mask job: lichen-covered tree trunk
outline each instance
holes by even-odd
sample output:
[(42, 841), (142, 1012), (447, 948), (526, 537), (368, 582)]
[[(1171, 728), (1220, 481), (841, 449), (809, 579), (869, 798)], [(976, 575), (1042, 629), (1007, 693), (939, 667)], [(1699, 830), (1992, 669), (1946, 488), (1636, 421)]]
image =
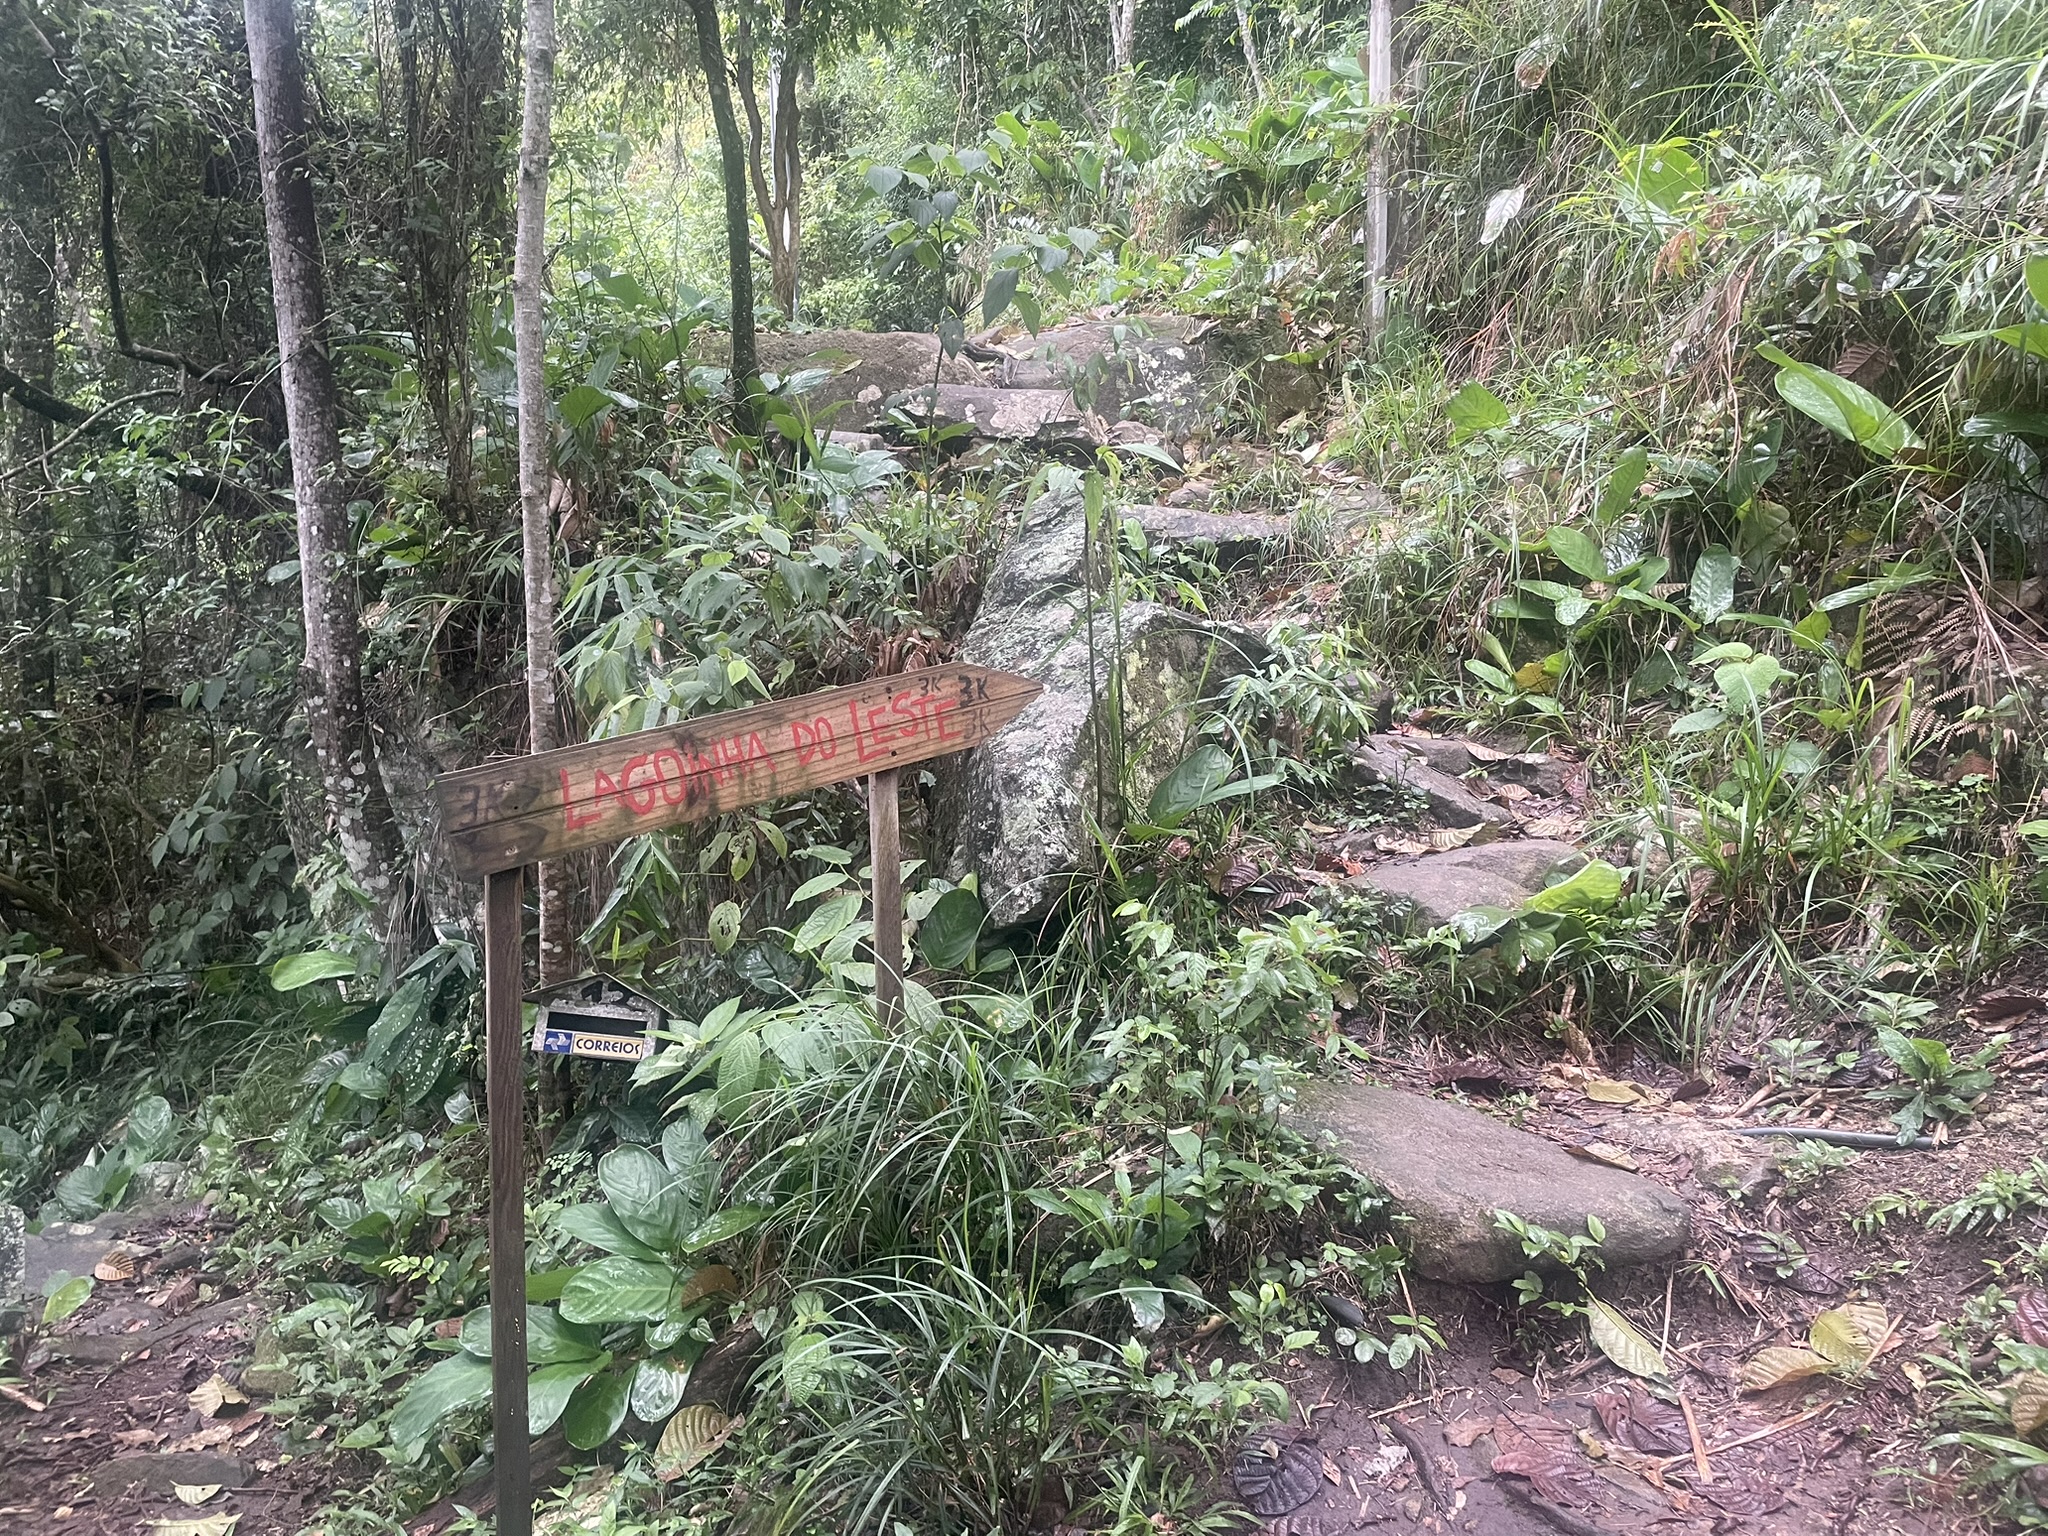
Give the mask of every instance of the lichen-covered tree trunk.
[(1110, 0), (1109, 16), (1111, 65), (1115, 71), (1122, 72), (1131, 67), (1135, 36), (1136, 0)]
[[(518, 449), (527, 650), (526, 667), (530, 751), (543, 752), (559, 746), (554, 543), (548, 508), (553, 464), (545, 374), (545, 292), (546, 228), (556, 36), (554, 0), (526, 0), (524, 105), (517, 182), (513, 292), (516, 388), (518, 403)], [(544, 860), (539, 869), (539, 980), (544, 987), (571, 975), (571, 942), (565, 862)]]
[(317, 217), (308, 162), (303, 70), (290, 0), (246, 0), (245, 10), (280, 368), (290, 445), (306, 647), (299, 687), (331, 828), (351, 876), (381, 909), (386, 943), (403, 946), (409, 895), (400, 867), (400, 843), (368, 727), (361, 684), (359, 614), (342, 471), (336, 384), (326, 345), (327, 318)]

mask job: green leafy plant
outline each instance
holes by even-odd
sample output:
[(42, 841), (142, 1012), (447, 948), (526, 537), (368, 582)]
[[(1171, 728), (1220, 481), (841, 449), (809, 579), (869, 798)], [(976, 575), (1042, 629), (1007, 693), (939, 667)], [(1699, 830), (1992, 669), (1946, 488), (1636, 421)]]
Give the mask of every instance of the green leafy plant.
[(1935, 1039), (1910, 1037), (1895, 1028), (1880, 1026), (1876, 1032), (1877, 1046), (1897, 1069), (1899, 1080), (1872, 1091), (1870, 1098), (1896, 1104), (1892, 1119), (1903, 1143), (1920, 1133), (1928, 1121), (1947, 1122), (1972, 1116), (1977, 1102), (1995, 1086), (1998, 1079), (1989, 1066), (2003, 1054), (2010, 1036), (1999, 1035), (1959, 1062), (1945, 1043)]
[(1948, 1233), (1983, 1230), (2005, 1223), (2026, 1212), (2048, 1210), (2048, 1162), (2036, 1156), (2023, 1168), (1995, 1168), (1987, 1172), (1972, 1190), (1936, 1210), (1928, 1217), (1928, 1227)]

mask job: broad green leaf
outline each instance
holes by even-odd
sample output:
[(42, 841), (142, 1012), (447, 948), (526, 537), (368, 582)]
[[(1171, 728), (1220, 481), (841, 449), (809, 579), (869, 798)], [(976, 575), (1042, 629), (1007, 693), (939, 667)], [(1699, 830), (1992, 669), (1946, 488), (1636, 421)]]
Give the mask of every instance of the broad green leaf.
[(1669, 218), (1689, 199), (1706, 190), (1707, 172), (1684, 145), (1684, 141), (1674, 140), (1634, 147), (1620, 154), (1618, 167), (1624, 201), (1645, 215)]
[(1774, 382), (1779, 394), (1790, 405), (1842, 437), (1888, 460), (1896, 457), (1902, 450), (1924, 446), (1901, 415), (1873, 394), (1849, 380), (1824, 369), (1795, 360), (1776, 346), (1766, 343), (1758, 347), (1759, 354), (1780, 366)]
[(1735, 583), (1741, 565), (1738, 557), (1725, 549), (1711, 547), (1700, 555), (1692, 571), (1689, 587), (1689, 598), (1696, 617), (1704, 624), (1714, 623), (1731, 611), (1734, 605)]
[(658, 1249), (643, 1242), (626, 1228), (609, 1205), (592, 1203), (568, 1207), (554, 1217), (555, 1229), (564, 1236), (585, 1242), (606, 1252), (650, 1261), (660, 1259)]
[(688, 1381), (689, 1367), (659, 1357), (641, 1360), (634, 1372), (629, 1398), (631, 1414), (643, 1423), (652, 1424), (663, 1421), (676, 1410)]
[(868, 167), (863, 178), (866, 185), (873, 193), (885, 196), (895, 190), (905, 179), (905, 172), (897, 166), (877, 164)]
[(622, 1257), (610, 1257), (583, 1268), (565, 1287), (559, 1307), (563, 1319), (577, 1323), (605, 1323), (660, 1320), (667, 1315), (677, 1276), (668, 1266)]
[(759, 1034), (749, 1031), (735, 1035), (723, 1043), (719, 1051), (716, 1090), (718, 1111), (729, 1122), (753, 1092), (761, 1085), (763, 1056)]
[(1492, 391), (1475, 380), (1463, 385), (1447, 404), (1446, 411), (1452, 424), (1451, 445), (1455, 446), (1482, 432), (1506, 427), (1510, 424), (1511, 416), (1505, 404)]
[(571, 427), (582, 427), (614, 403), (611, 396), (603, 390), (588, 384), (579, 384), (567, 391), (558, 404), (558, 412)]
[(491, 1390), (491, 1363), (462, 1351), (435, 1364), (414, 1381), (394, 1412), (389, 1426), (393, 1446), (401, 1461), (416, 1461), (443, 1420), (458, 1411), (488, 1400)]
[(817, 1332), (805, 1331), (791, 1337), (785, 1342), (780, 1367), (784, 1387), (792, 1403), (800, 1408), (813, 1397), (830, 1376), (834, 1363), (829, 1341)]
[(956, 970), (967, 964), (972, 958), (987, 916), (985, 908), (976, 892), (956, 886), (942, 895), (919, 925), (916, 936), (916, 944), (926, 963), (937, 970)]
[(528, 1378), (528, 1432), (530, 1438), (538, 1438), (554, 1425), (579, 1387), (609, 1361), (609, 1354), (590, 1359), (545, 1365), (534, 1371)]
[(741, 911), (736, 903), (729, 900), (719, 903), (713, 910), (707, 923), (707, 934), (715, 952), (722, 955), (730, 951), (739, 938), (741, 930)]
[(1522, 905), (1521, 911), (1549, 913), (1571, 911), (1601, 912), (1610, 908), (1619, 897), (1625, 878), (1619, 869), (1603, 860), (1595, 859), (1563, 881), (1531, 896)]
[(1745, 712), (1761, 706), (1772, 688), (1785, 674), (1782, 666), (1772, 655), (1756, 655), (1747, 661), (1727, 663), (1716, 668), (1714, 674), (1715, 683), (1727, 700), (1729, 709)]
[(1609, 527), (1626, 513), (1633, 504), (1637, 492), (1647, 477), (1649, 466), (1649, 456), (1646, 447), (1638, 446), (1626, 451), (1611, 470), (1601, 492), (1596, 515), (1600, 526)]
[(138, 1101), (130, 1110), (123, 1136), (123, 1142), (132, 1162), (136, 1164), (158, 1160), (168, 1154), (175, 1136), (175, 1120), (169, 1103), (161, 1096), (152, 1095)]
[(270, 979), (273, 989), (282, 992), (294, 991), (321, 980), (355, 976), (358, 968), (353, 957), (330, 950), (316, 950), (282, 958), (271, 968)]
[(1553, 555), (1575, 573), (1589, 580), (1607, 580), (1610, 574), (1605, 558), (1597, 542), (1582, 531), (1568, 526), (1552, 527), (1547, 536), (1548, 548)]
[(2028, 292), (2037, 305), (2048, 311), (2048, 254), (2029, 256), (2023, 266), (2024, 282)]
[(562, 1291), (578, 1271), (581, 1266), (566, 1266), (527, 1274), (526, 1287), (528, 1300), (535, 1304), (544, 1304), (558, 1301)]
[(1629, 685), (1630, 692), (1638, 696), (1659, 694), (1670, 688), (1679, 678), (1678, 668), (1667, 651), (1659, 648), (1651, 651), (1646, 655), (1631, 678)]
[(1578, 624), (1594, 608), (1591, 600), (1581, 594), (1574, 593), (1556, 602), (1554, 613), (1556, 622), (1561, 626), (1568, 629)]
[(807, 953), (815, 953), (836, 937), (858, 917), (863, 897), (856, 891), (848, 891), (820, 904), (808, 915), (795, 934), (793, 944), (797, 950)]
[(664, 1128), (662, 1139), (662, 1159), (674, 1175), (692, 1226), (696, 1223), (710, 1204), (722, 1172), (721, 1163), (712, 1153), (701, 1128), (690, 1119), (678, 1119)]
[(393, 1043), (425, 1014), (432, 998), (433, 990), (429, 976), (421, 974), (407, 978), (385, 1002), (367, 1035), (361, 1059), (366, 1064), (382, 1066)]
[(713, 1214), (684, 1236), (681, 1245), (685, 1252), (695, 1253), (740, 1235), (756, 1226), (773, 1213), (770, 1207), (748, 1204), (727, 1207)]
[(675, 1244), (684, 1223), (684, 1199), (675, 1177), (657, 1156), (642, 1147), (622, 1144), (599, 1160), (598, 1179), (614, 1212), (633, 1235), (654, 1248), (665, 1250)]
[(577, 1449), (592, 1450), (608, 1442), (622, 1425), (628, 1410), (633, 1373), (625, 1369), (610, 1369), (587, 1381), (572, 1396), (562, 1416), (565, 1438)]
[(1022, 272), (1020, 268), (1002, 268), (989, 273), (982, 297), (982, 315), (984, 325), (992, 325), (1012, 304)]
[(849, 877), (844, 870), (829, 870), (806, 881), (789, 897), (792, 905), (801, 903), (825, 892), (833, 890), (845, 885)]
[(1227, 783), (1235, 769), (1235, 762), (1223, 748), (1213, 743), (1205, 743), (1197, 748), (1156, 786), (1148, 800), (1147, 821), (1159, 829), (1172, 830), (1180, 826), (1194, 811), (1211, 802), (1219, 789)]
[(1662, 1379), (1669, 1373), (1657, 1346), (1640, 1332), (1621, 1312), (1602, 1300), (1590, 1298), (1587, 1305), (1590, 1334), (1593, 1342), (1610, 1361), (1631, 1374), (1652, 1379)]
[(91, 1276), (70, 1276), (53, 1277), (56, 1282), (48, 1288), (42, 1318), (45, 1327), (65, 1320), (82, 1308), (92, 1295), (95, 1283)]
[[(526, 1312), (527, 1359), (530, 1365), (575, 1363), (592, 1359), (603, 1353), (597, 1332), (565, 1322), (550, 1305), (529, 1305)], [(463, 1318), (459, 1341), (463, 1350), (485, 1360), (492, 1357), (492, 1307), (487, 1304), (474, 1309)]]
[(1983, 340), (1993, 340), (2031, 357), (2048, 360), (2048, 322), (2027, 322), (2018, 325), (1973, 331), (1941, 334), (1937, 339), (1946, 345), (1966, 345)]
[(1467, 945), (1481, 944), (1492, 938), (1515, 919), (1515, 913), (1499, 906), (1480, 905), (1455, 914), (1447, 925), (1459, 941)]

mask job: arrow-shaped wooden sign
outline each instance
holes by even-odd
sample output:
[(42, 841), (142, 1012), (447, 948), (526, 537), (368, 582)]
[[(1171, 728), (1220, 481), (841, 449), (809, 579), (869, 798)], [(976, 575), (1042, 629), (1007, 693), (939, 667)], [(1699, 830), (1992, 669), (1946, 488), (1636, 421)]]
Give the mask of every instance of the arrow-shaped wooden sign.
[(956, 752), (983, 743), (1020, 714), (1042, 685), (1019, 676), (957, 662), (539, 754), (507, 758), (443, 776), (435, 785), (445, 845), (457, 874), (474, 877)]

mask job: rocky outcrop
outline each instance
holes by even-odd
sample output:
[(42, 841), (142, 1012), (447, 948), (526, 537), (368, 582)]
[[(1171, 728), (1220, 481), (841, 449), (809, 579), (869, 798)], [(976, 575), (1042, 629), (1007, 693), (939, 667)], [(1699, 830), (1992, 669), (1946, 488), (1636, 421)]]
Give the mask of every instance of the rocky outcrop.
[(1219, 514), (1185, 506), (1155, 505), (1130, 508), (1122, 516), (1139, 524), (1153, 553), (1164, 555), (1192, 552), (1207, 553), (1220, 567), (1229, 568), (1276, 557), (1286, 550), (1293, 533), (1293, 518), (1246, 513)]
[(1079, 404), (1107, 421), (1129, 418), (1150, 422), (1172, 437), (1184, 438), (1206, 429), (1214, 365), (1200, 340), (1204, 324), (1180, 316), (1155, 315), (1119, 320), (1074, 320), (1004, 344), (997, 378), (1002, 387), (1070, 390)]
[(1410, 861), (1379, 865), (1346, 881), (1352, 888), (1384, 896), (1408, 908), (1420, 927), (1438, 927), (1462, 912), (1481, 906), (1514, 909), (1551, 883), (1553, 876), (1568, 874), (1587, 861), (1584, 854), (1570, 843), (1541, 839), (1515, 839), (1424, 855)]
[[(989, 383), (981, 371), (965, 356), (944, 357), (937, 336), (928, 333), (826, 330), (800, 333), (764, 332), (757, 336), (757, 359), (762, 370), (786, 377), (804, 370), (823, 370), (830, 374), (798, 397), (813, 418), (828, 418), (833, 428), (852, 431), (866, 430), (885, 418), (888, 401), (918, 388), (928, 389), (934, 384), (971, 386)], [(721, 367), (729, 366), (730, 340), (723, 332), (700, 336), (696, 349), (700, 360)]]
[(1531, 1267), (1517, 1239), (1499, 1227), (1495, 1213), (1501, 1210), (1567, 1235), (1584, 1233), (1588, 1216), (1598, 1217), (1606, 1232), (1599, 1254), (1609, 1270), (1671, 1258), (1684, 1249), (1688, 1236), (1688, 1208), (1680, 1198), (1648, 1179), (1576, 1157), (1541, 1136), (1513, 1128), (1480, 1111), (1450, 1102), (1363, 1084), (1321, 1084), (1304, 1094), (1295, 1113), (1307, 1129), (1334, 1137), (1336, 1153), (1388, 1192), (1406, 1221), (1406, 1236), (1420, 1274), (1439, 1280), (1468, 1283), (1504, 1282)]
[[(1117, 830), (1120, 798), (1140, 806), (1190, 748), (1199, 703), (1264, 652), (1251, 633), (1150, 602), (1090, 603), (1085, 573), (1086, 527), (1077, 499), (1052, 492), (1032, 504), (990, 576), (980, 611), (959, 653), (962, 660), (1032, 677), (1046, 689), (1009, 727), (950, 766), (941, 793), (940, 827), (950, 832), (952, 874), (977, 873), (993, 922), (1003, 927), (1037, 919), (1053, 909), (1076, 875), (1094, 866), (1097, 828)], [(1119, 680), (1122, 703), (1121, 753), (1112, 739), (1109, 696), (1112, 676)]]

